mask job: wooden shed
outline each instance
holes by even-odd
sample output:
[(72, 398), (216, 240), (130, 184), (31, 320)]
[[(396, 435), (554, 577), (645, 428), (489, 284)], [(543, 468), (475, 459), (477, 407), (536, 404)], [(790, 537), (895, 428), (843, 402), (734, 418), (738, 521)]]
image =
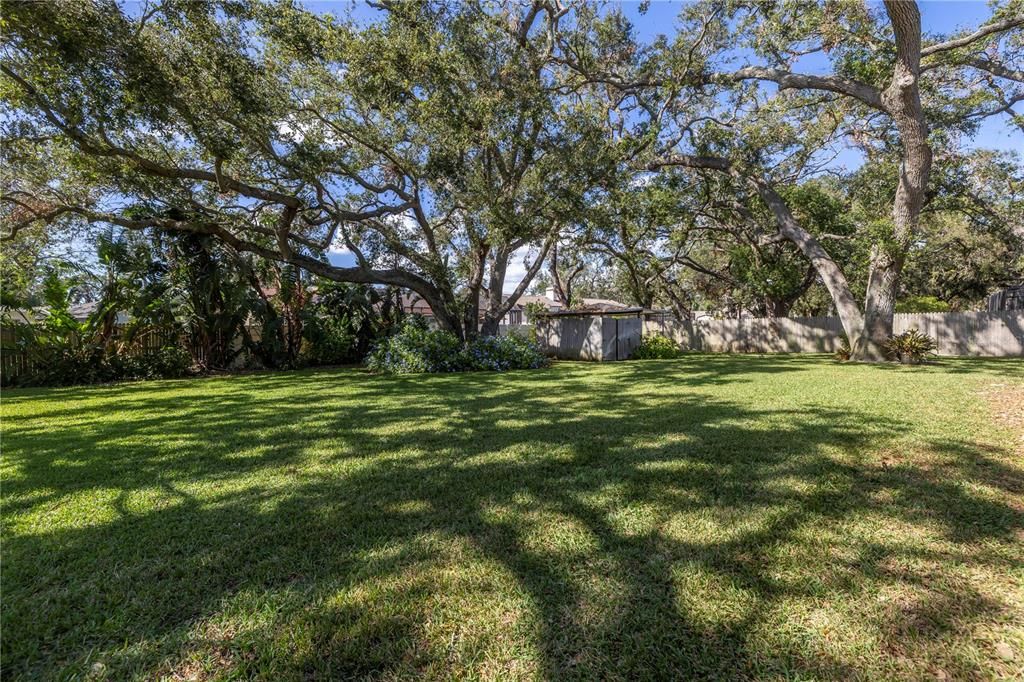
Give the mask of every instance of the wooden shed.
[(627, 360), (641, 341), (643, 308), (599, 306), (554, 312), (539, 316), (535, 323), (537, 341), (548, 355), (561, 359), (597, 361)]

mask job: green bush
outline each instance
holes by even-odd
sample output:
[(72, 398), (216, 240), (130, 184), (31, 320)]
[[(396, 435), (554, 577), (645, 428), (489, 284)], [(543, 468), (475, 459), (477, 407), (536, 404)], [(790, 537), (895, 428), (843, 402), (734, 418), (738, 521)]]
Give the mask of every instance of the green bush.
[(548, 361), (536, 344), (525, 338), (513, 335), (497, 337), (478, 337), (463, 350), (466, 370), (486, 370), (503, 371), (513, 369), (536, 369), (547, 365)]
[(895, 312), (900, 313), (917, 313), (940, 312), (947, 312), (951, 310), (951, 306), (946, 302), (941, 300), (934, 296), (913, 296), (898, 302), (895, 307)]
[(97, 346), (85, 346), (78, 348), (53, 348), (44, 359), (37, 359), (32, 369), (16, 376), (4, 378), (4, 384), (12, 386), (61, 386), (103, 383), (132, 380), (175, 378), (186, 376), (191, 368), (191, 357), (187, 351), (177, 346), (169, 346), (139, 354), (122, 354)]
[(334, 318), (311, 317), (304, 326), (305, 339), (302, 350), (302, 364), (317, 365), (332, 365), (354, 363), (361, 360), (357, 347), (357, 338), (345, 320)]
[(189, 374), (191, 367), (191, 355), (183, 348), (179, 346), (166, 346), (161, 348), (136, 355), (113, 355), (109, 356), (115, 366), (119, 365), (119, 375), (116, 380), (130, 380), (180, 378)]
[(37, 349), (27, 354), (32, 364), (30, 369), (11, 377), (4, 377), (4, 384), (15, 386), (59, 386), (108, 382), (116, 379), (116, 370), (111, 367), (102, 349), (94, 346), (80, 347), (67, 346), (47, 348), (45, 354)]
[(318, 365), (331, 365), (361, 362), (379, 340), (395, 332), (403, 316), (400, 306), (396, 304), (393, 290), (383, 290), (370, 286), (319, 280), (316, 298), (303, 311), (303, 341), (302, 358), (303, 364)]
[(397, 334), (385, 338), (376, 344), (367, 357), (366, 364), (373, 371), (400, 374), (430, 372), (450, 372), (463, 370), (461, 354), (463, 344), (454, 334), (440, 329), (430, 329), (420, 322), (411, 321), (403, 326)]
[(443, 330), (427, 328), (422, 322), (413, 320), (405, 324), (398, 333), (382, 340), (376, 345), (367, 357), (366, 364), (372, 371), (398, 374), (417, 373), (436, 373), (481, 370), (503, 371), (514, 369), (526, 369), (544, 367), (548, 362), (535, 344), (526, 339), (514, 336), (494, 337), (481, 337), (466, 345), (453, 334)]
[(901, 334), (892, 336), (886, 344), (886, 349), (892, 358), (904, 364), (919, 364), (929, 355), (934, 354), (937, 345), (934, 339), (922, 333), (917, 328), (912, 328)]
[(640, 344), (634, 351), (632, 355), (632, 359), (669, 359), (681, 357), (682, 352), (678, 345), (668, 337), (658, 334), (644, 336)]

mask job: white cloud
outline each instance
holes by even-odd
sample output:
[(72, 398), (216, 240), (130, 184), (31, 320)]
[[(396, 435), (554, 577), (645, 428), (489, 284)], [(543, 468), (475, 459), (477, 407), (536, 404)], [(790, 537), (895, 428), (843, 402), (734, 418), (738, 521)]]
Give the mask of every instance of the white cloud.
[(301, 144), (307, 136), (316, 133), (320, 134), (322, 142), (327, 145), (336, 146), (344, 146), (344, 142), (335, 133), (333, 129), (318, 119), (307, 117), (301, 119), (295, 114), (291, 114), (284, 119), (277, 121), (276, 125), (278, 134), (281, 139), (289, 141), (295, 144)]
[(353, 253), (347, 246), (339, 230), (335, 235), (333, 240), (326, 252), (333, 254), (340, 254), (345, 255)]
[(503, 293), (510, 294), (526, 276), (528, 263), (532, 264), (534, 256), (536, 258), (536, 249), (526, 246), (514, 252), (509, 261), (503, 288)]

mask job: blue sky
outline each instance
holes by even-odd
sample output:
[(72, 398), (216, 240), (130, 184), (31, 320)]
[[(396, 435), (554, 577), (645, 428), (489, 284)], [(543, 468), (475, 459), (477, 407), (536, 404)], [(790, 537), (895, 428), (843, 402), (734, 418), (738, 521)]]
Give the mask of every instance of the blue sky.
[[(986, 2), (969, 0), (944, 1), (927, 1), (919, 3), (922, 15), (922, 26), (925, 32), (944, 33), (979, 24), (991, 15)], [(646, 15), (639, 14), (640, 2), (626, 2), (618, 3), (632, 19), (640, 37), (651, 38), (659, 34), (671, 35), (674, 29), (676, 17), (683, 2), (653, 0)], [(881, 2), (873, 2), (869, 4), (881, 6)]]

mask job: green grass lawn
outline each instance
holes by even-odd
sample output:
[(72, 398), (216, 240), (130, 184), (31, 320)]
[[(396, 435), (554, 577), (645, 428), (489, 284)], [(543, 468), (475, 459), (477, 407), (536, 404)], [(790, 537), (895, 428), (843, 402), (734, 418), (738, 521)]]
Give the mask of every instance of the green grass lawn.
[(351, 678), (544, 679), (910, 679), (1015, 678), (1024, 674), (1024, 440), (1001, 420), (1023, 404), (1024, 362), (954, 361), (918, 368), (839, 365), (821, 357), (691, 356), (685, 359), (597, 365), (561, 363), (546, 371), (379, 378), (353, 368), (66, 389), (4, 391), (2, 406), (2, 662), (4, 679), (347, 679)]

